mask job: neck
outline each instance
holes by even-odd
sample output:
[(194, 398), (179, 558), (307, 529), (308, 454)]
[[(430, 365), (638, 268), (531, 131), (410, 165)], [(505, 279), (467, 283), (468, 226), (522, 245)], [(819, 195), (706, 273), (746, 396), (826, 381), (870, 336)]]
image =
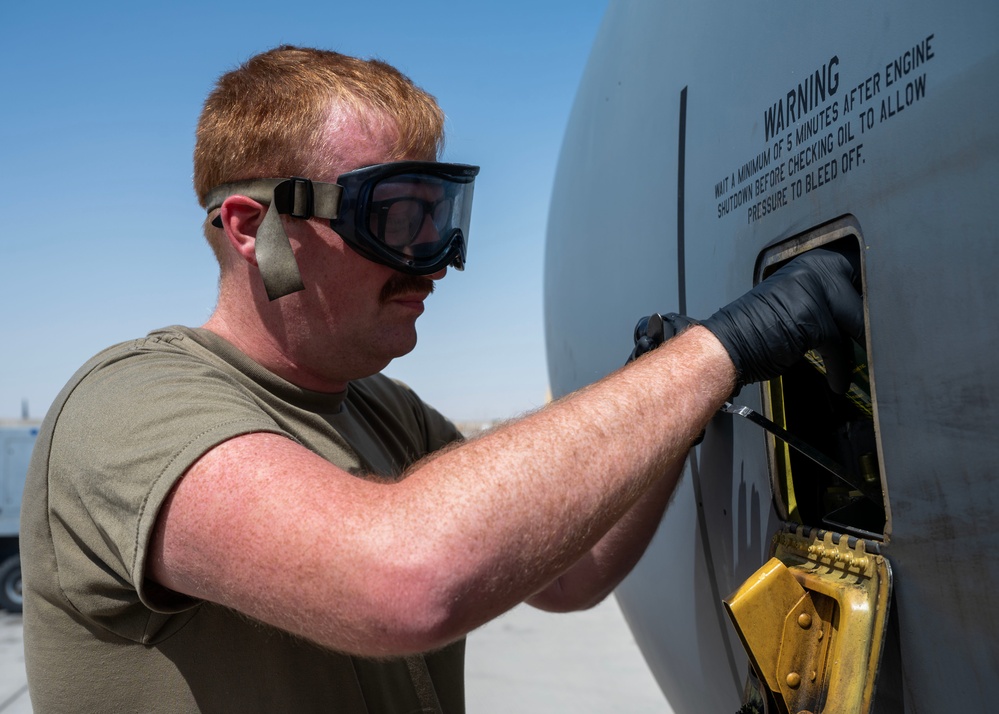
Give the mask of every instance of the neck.
[(264, 368), (291, 383), (308, 390), (327, 393), (337, 393), (346, 390), (349, 379), (330, 376), (309, 367), (306, 361), (296, 358), (287, 338), (281, 340), (273, 330), (269, 330), (258, 320), (249, 320), (227, 314), (218, 308), (202, 327), (227, 341)]

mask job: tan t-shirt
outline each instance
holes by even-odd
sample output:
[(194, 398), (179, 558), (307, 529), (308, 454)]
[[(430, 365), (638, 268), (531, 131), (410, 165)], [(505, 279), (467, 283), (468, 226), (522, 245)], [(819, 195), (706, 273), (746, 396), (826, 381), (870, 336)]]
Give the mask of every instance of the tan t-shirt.
[(223, 607), (181, 596), (143, 579), (149, 541), (159, 509), (174, 484), (197, 458), (218, 444), (241, 433), (268, 432), (286, 435), (350, 473), (395, 480), (410, 463), (460, 437), (455, 427), (405, 387), (380, 375), (351, 383), (346, 392), (334, 395), (305, 391), (264, 370), (224, 340), (204, 330), (174, 327), (105, 350), (81, 368), (59, 395), (41, 427), (23, 498), (21, 545), (25, 599), (25, 651), (31, 697), (36, 712), (463, 712), (463, 642), (423, 657), (374, 662), (342, 655), (256, 622)]

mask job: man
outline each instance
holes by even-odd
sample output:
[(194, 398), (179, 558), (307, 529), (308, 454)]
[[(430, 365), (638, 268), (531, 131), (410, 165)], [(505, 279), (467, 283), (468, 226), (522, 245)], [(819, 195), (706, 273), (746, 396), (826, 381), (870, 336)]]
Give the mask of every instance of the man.
[(437, 163), (443, 118), (433, 99), (385, 64), (285, 46), (258, 56), (220, 79), (200, 118), (195, 156), (195, 188), (209, 216), (204, 229), (221, 268), (219, 305), (202, 329), (173, 327), (104, 351), (85, 365), (58, 397), (42, 428), (23, 501), (26, 663), (35, 711), (300, 712), (462, 712), (462, 636), (523, 600), (554, 611), (586, 607), (605, 597), (636, 562), (655, 530), (693, 440), (736, 385), (773, 376), (811, 347), (833, 345), (862, 324), (850, 266), (833, 253), (783, 272), (746, 297), (598, 383), (522, 420), (460, 445), (455, 428), (408, 390), (377, 373), (416, 345), (415, 323), (436, 280), (464, 261), (474, 167)]

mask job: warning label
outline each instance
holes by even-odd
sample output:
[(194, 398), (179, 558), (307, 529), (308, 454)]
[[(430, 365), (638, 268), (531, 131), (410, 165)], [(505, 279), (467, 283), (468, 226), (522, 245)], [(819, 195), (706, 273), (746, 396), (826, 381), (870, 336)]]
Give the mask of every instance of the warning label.
[(860, 81), (847, 84), (840, 56), (834, 55), (763, 110), (764, 146), (753, 156), (718, 180), (714, 188), (718, 219), (738, 215), (752, 223), (778, 211), (790, 203), (864, 166), (864, 139), (879, 127), (923, 100), (927, 93), (927, 64), (934, 59), (934, 35), (930, 34), (885, 63)]

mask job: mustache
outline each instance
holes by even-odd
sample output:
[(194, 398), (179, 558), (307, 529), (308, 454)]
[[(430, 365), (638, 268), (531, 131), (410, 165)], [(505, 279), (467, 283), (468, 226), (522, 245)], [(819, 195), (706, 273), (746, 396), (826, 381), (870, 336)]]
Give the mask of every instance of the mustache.
[(380, 299), (381, 302), (386, 302), (398, 296), (421, 292), (433, 293), (435, 289), (435, 281), (424, 276), (404, 274), (400, 273), (391, 277), (382, 288)]

